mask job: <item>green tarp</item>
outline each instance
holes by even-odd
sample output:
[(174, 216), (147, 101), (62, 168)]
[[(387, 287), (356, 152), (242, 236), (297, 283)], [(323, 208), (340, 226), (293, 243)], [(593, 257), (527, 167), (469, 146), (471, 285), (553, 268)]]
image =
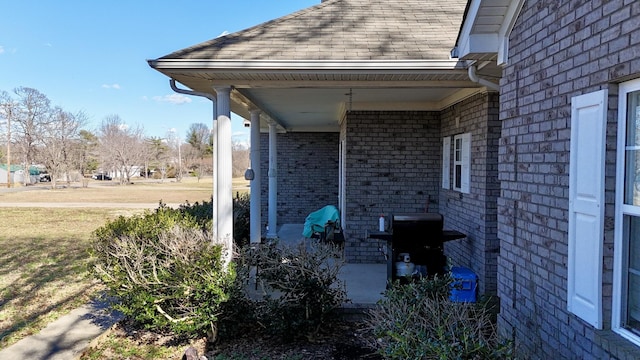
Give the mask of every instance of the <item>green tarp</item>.
[(326, 225), (329, 221), (334, 222), (338, 222), (339, 218), (339, 212), (336, 206), (328, 205), (316, 211), (309, 214), (305, 220), (304, 227), (302, 235), (306, 238), (310, 238), (314, 233), (318, 232), (323, 233)]

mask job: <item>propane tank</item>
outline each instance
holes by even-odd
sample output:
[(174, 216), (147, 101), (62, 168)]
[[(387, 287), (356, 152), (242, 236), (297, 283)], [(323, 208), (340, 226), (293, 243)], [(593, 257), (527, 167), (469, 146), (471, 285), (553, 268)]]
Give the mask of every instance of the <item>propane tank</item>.
[(379, 230), (380, 232), (384, 232), (385, 230), (385, 219), (383, 214), (381, 214), (379, 218)]
[(395, 264), (396, 276), (402, 277), (406, 276), (410, 276), (414, 275), (415, 271), (415, 264), (411, 262), (410, 255), (409, 253), (400, 253), (397, 260)]

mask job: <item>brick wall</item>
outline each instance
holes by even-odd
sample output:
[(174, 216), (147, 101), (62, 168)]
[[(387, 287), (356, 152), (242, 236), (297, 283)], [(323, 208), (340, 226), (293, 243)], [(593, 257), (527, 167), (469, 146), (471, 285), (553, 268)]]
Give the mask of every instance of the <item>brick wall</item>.
[(616, 82), (640, 76), (640, 29), (640, 1), (593, 1), (526, 1), (510, 37), (509, 64), (505, 67), (501, 84), (501, 111), (502, 129), (499, 152), (499, 178), (502, 186), (498, 204), (498, 235), (501, 247), (498, 262), (498, 294), (502, 300), (498, 324), (501, 335), (516, 340), (517, 348), (530, 359), (556, 358), (639, 358), (638, 349), (608, 331), (597, 331), (566, 310), (567, 297), (568, 199), (571, 97), (602, 89), (610, 89), (607, 137), (604, 284), (604, 313), (605, 329), (610, 328), (611, 306), (615, 162), (617, 101)]
[[(480, 293), (495, 294), (497, 245), (496, 229), (497, 165), (497, 144), (500, 130), (497, 109), (497, 94), (479, 94), (440, 112), (402, 111), (364, 111), (348, 112), (340, 133), (296, 133), (278, 134), (278, 224), (303, 223), (308, 213), (328, 204), (337, 205), (338, 193), (339, 138), (346, 141), (346, 195), (345, 252), (347, 261), (354, 263), (385, 262), (381, 249), (387, 245), (384, 241), (368, 238), (368, 232), (377, 230), (379, 214), (390, 216), (397, 213), (441, 212), (445, 218), (445, 228), (464, 232), (469, 238), (447, 243), (446, 252), (454, 265), (468, 266), (479, 275)], [(442, 136), (472, 132), (471, 194), (465, 194), (441, 188), (442, 154)], [(262, 161), (263, 227), (268, 219), (268, 161)], [(268, 134), (262, 134), (262, 158), (268, 158)]]
[[(499, 244), (497, 236), (497, 221), (496, 200), (499, 194), (499, 185), (497, 181), (498, 157), (497, 151), (500, 134), (500, 123), (498, 119), (498, 95), (494, 93), (487, 93), (474, 96), (442, 112), (442, 137), (456, 135), (470, 132), (472, 141), (471, 148), (471, 189), (469, 194), (464, 194), (454, 190), (440, 189), (439, 208), (445, 219), (445, 228), (458, 230), (466, 234), (466, 238), (445, 243), (445, 252), (455, 266), (464, 266), (473, 270), (479, 277), (478, 285), (479, 293), (495, 295), (497, 290), (497, 258), (499, 250)], [(450, 158), (453, 159), (453, 145)]]
[[(338, 192), (339, 133), (292, 132), (277, 134), (278, 188), (277, 221), (278, 225), (287, 224), (303, 224), (308, 214), (327, 205), (337, 206)], [(261, 183), (262, 227), (264, 228), (268, 221), (268, 178), (269, 134), (261, 134), (261, 169), (262, 179)]]
[(440, 121), (438, 112), (398, 111), (394, 112), (355, 111), (348, 113), (344, 131), (346, 135), (346, 177), (347, 215), (346, 234), (348, 238), (345, 253), (348, 261), (368, 263), (385, 261), (379, 248), (384, 247), (385, 242), (367, 238), (367, 231), (377, 231), (379, 214), (390, 215), (396, 213), (424, 212), (428, 201), (432, 201), (429, 211), (438, 212), (437, 203), (441, 175)]

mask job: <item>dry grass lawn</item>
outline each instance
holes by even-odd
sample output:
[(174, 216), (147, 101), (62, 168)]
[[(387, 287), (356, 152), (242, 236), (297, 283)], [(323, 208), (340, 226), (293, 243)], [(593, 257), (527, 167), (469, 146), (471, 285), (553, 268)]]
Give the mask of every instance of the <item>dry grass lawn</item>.
[(99, 283), (89, 278), (86, 267), (90, 233), (109, 219), (117, 216), (117, 210), (25, 208), (16, 209), (8, 208), (0, 208), (0, 217), (5, 225), (0, 235), (0, 246), (3, 250), (0, 254), (0, 348), (7, 346), (26, 336), (37, 332), (49, 322), (88, 301), (91, 295), (102, 288)]
[[(83, 202), (128, 203), (145, 203), (156, 204), (160, 201), (171, 204), (209, 200), (213, 191), (212, 178), (205, 178), (198, 181), (194, 178), (185, 178), (180, 184), (172, 180), (161, 182), (157, 180), (140, 180), (128, 185), (120, 185), (116, 182), (110, 181), (91, 181), (86, 189), (77, 184), (73, 184), (69, 187), (59, 183), (57, 189), (51, 189), (50, 185), (41, 183), (36, 186), (29, 187), (30, 191), (0, 192), (0, 202), (33, 202), (38, 203), (55, 201), (60, 202), (79, 203)], [(247, 187), (242, 181), (238, 180), (234, 182), (234, 191), (246, 191)]]
[[(19, 191), (0, 190), (0, 203), (56, 203), (58, 207), (0, 207), (0, 218), (3, 226), (0, 232), (0, 312), (0, 348), (5, 347), (28, 335), (36, 333), (48, 323), (84, 303), (103, 287), (88, 275), (87, 266), (91, 232), (118, 216), (144, 211), (140, 209), (101, 208), (99, 203), (140, 203), (157, 204), (161, 201), (169, 204), (210, 200), (212, 193), (212, 179), (202, 179), (199, 183), (194, 179), (186, 179), (180, 183), (167, 181), (163, 182), (137, 183), (124, 186), (91, 181), (87, 188), (76, 186), (52, 190), (42, 184)], [(98, 203), (95, 208), (66, 208), (60, 204), (83, 202)], [(238, 179), (235, 191), (247, 191), (247, 183)]]

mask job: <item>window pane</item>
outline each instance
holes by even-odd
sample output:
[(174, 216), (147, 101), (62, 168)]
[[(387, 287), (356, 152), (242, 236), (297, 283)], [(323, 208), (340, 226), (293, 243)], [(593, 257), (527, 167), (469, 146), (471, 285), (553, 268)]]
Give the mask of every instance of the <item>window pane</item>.
[(627, 111), (627, 124), (626, 133), (627, 131), (626, 144), (628, 146), (640, 146), (640, 91), (636, 91), (628, 94), (627, 101), (628, 106)]
[(640, 275), (636, 274), (630, 274), (629, 281), (629, 289), (628, 308), (627, 327), (631, 329), (640, 330)]
[(625, 204), (634, 205), (640, 205), (640, 114), (640, 90), (627, 94), (627, 115), (625, 163), (625, 183), (624, 194)]
[(634, 205), (640, 205), (640, 150), (627, 150), (625, 153), (626, 157), (625, 162), (625, 190), (624, 192), (625, 204)]
[(629, 242), (628, 246), (629, 252), (629, 267), (636, 270), (640, 275), (640, 218), (633, 216), (629, 216), (630, 223), (629, 232)]
[(626, 311), (627, 309), (626, 322), (628, 328), (640, 330), (640, 218), (636, 217), (629, 217), (628, 259), (627, 280), (627, 302)]
[(460, 165), (455, 165), (455, 175), (454, 188), (458, 189), (461, 188), (462, 184), (462, 166)]

